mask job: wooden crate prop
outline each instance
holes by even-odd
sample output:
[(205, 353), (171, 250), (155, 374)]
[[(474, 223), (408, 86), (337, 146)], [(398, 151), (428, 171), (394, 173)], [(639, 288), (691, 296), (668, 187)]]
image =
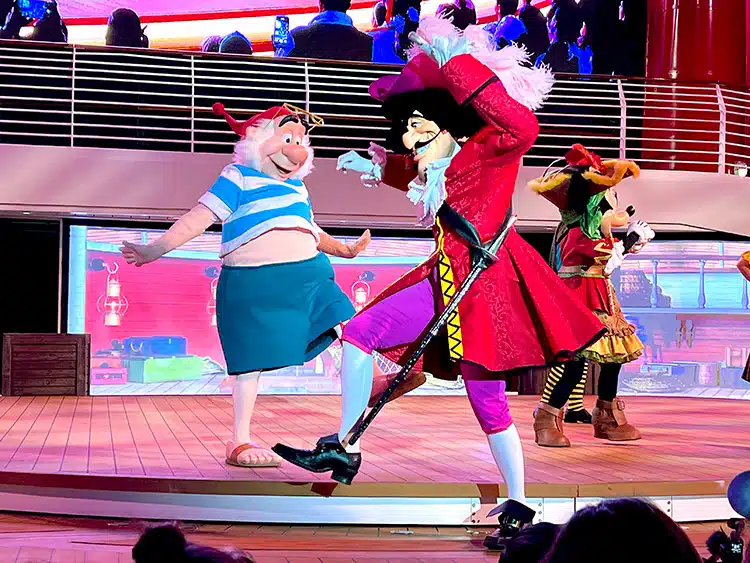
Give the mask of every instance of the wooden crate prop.
[(3, 338), (2, 389), (2, 396), (43, 395), (54, 395), (89, 396), (90, 358), (90, 335), (48, 334), (5, 334)]

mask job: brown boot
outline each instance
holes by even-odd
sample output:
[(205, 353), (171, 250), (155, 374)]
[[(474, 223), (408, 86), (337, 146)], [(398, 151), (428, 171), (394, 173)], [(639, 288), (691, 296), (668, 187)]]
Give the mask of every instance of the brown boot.
[(554, 408), (547, 404), (540, 402), (534, 413), (534, 428), (537, 444), (544, 447), (570, 447), (570, 442), (563, 432), (563, 410)]
[(624, 412), (625, 406), (623, 401), (618, 398), (611, 402), (598, 400), (592, 414), (594, 431), (594, 437), (614, 441), (631, 441), (641, 439), (641, 434), (638, 429), (628, 423)]

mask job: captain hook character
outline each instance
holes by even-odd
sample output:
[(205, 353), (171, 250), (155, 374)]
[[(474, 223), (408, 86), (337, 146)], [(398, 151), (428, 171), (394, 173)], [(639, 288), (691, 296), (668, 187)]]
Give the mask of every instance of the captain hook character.
[[(509, 500), (490, 514), (499, 515), (501, 527), (486, 543), (497, 547), (533, 518), (535, 510), (526, 504), (523, 453), (518, 431), (513, 423), (505, 391), (505, 378), (518, 369), (567, 361), (603, 334), (603, 325), (566, 287), (538, 254), (511, 226), (510, 207), (521, 158), (535, 141), (540, 127), (532, 110), (540, 106), (553, 85), (550, 72), (525, 65), (525, 53), (513, 45), (497, 51), (489, 34), (473, 25), (462, 34), (446, 20), (426, 17), (412, 38), (418, 46), (400, 74), (384, 77), (371, 84), (370, 93), (380, 103), (392, 126), (389, 136), (390, 155), (382, 147), (371, 147), (371, 160), (350, 152), (339, 158), (339, 168), (359, 172), (368, 183), (383, 183), (404, 191), (419, 210), (419, 224), (433, 231), (437, 250), (424, 262), (406, 274), (368, 303), (344, 328), (341, 425), (335, 434), (321, 438), (313, 450), (299, 450), (279, 443), (273, 450), (294, 464), (314, 472), (332, 472), (333, 479), (349, 485), (363, 462), (358, 443), (350, 444), (348, 437), (373, 397), (373, 352), (379, 352), (399, 365), (410, 364), (423, 336), (457, 293), (462, 296), (455, 313), (447, 321), (447, 329), (428, 344), (404, 390), (418, 386), (425, 371), (445, 380), (463, 375), (468, 399), (506, 486)], [(463, 295), (458, 291), (473, 269), (477, 238), (484, 245), (507, 226), (507, 237), (491, 263)], [(456, 455), (438, 448), (436, 461), (440, 463)], [(446, 414), (435, 412), (435, 425)]]

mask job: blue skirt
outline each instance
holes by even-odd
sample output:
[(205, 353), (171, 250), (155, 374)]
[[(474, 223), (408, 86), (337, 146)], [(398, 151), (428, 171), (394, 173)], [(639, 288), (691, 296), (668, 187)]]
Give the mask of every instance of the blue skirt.
[(217, 289), (217, 320), (218, 330), (229, 374), (234, 375), (261, 370), (270, 370), (303, 364), (319, 355), (337, 338), (335, 327), (352, 317), (355, 311), (350, 301), (335, 282), (332, 264), (322, 252), (313, 258), (299, 262), (276, 264), (254, 267), (222, 267)]

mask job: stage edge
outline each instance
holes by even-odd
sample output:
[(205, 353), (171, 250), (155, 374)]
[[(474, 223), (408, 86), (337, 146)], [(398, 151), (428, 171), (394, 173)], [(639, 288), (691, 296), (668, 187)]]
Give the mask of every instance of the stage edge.
[[(212, 521), (287, 524), (377, 525), (392, 526), (427, 525), (438, 526), (485, 525), (493, 523), (482, 516), (493, 506), (484, 499), (484, 504), (477, 498), (389, 498), (261, 496), (160, 493), (142, 493), (49, 488), (42, 491), (36, 487), (6, 486), (0, 489), (0, 510), (6, 511), (140, 519), (198, 521)], [(677, 522), (717, 521), (737, 516), (724, 496), (695, 496), (691, 497), (650, 497)], [(530, 499), (530, 503), (537, 509), (537, 520), (564, 523), (577, 508), (602, 500), (597, 498), (553, 498), (549, 499)]]

